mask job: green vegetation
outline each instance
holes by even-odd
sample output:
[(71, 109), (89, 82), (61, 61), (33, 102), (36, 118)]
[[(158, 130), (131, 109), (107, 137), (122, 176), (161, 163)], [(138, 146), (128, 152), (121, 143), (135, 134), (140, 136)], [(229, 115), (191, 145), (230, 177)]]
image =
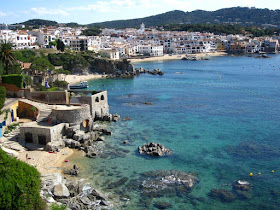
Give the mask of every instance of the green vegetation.
[(32, 81), (31, 76), (27, 75), (24, 74), (23, 76), (25, 85), (31, 85), (32, 83)]
[(27, 26), (37, 26), (35, 27), (42, 26), (58, 26), (58, 23), (55, 21), (46, 20), (40, 19), (33, 19), (26, 21), (19, 24), (23, 24)]
[(211, 24), (169, 24), (162, 27), (166, 30), (175, 31), (181, 31), (198, 32), (196, 31), (203, 32), (208, 32), (218, 34), (253, 34), (253, 36), (263, 36), (267, 35), (268, 36), (272, 36), (275, 32), (279, 33), (280, 29), (276, 29), (270, 28), (263, 29), (258, 27), (253, 27), (255, 26), (248, 27), (239, 25), (223, 24), (215, 24), (217, 25)]
[(58, 80), (54, 82), (53, 85), (53, 86), (58, 87), (64, 87), (68, 85), (69, 84), (65, 81), (58, 81)]
[(66, 210), (67, 208), (67, 206), (63, 204), (61, 205), (54, 203), (50, 205), (51, 210)]
[(67, 75), (72, 73), (68, 70), (59, 69), (55, 69), (54, 72), (57, 74), (66, 74)]
[(146, 26), (157, 26), (171, 24), (185, 24), (189, 23), (194, 24), (200, 23), (219, 24), (229, 24), (251, 25), (261, 26), (263, 24), (268, 24), (279, 25), (280, 19), (280, 10), (258, 9), (254, 8), (242, 7), (234, 7), (232, 8), (227, 8), (214, 11), (209, 11), (197, 10), (190, 12), (185, 12), (177, 10), (172, 11), (161, 14), (156, 15), (143, 18), (132, 19), (128, 20), (123, 20), (109, 21), (98, 23), (89, 24), (89, 27), (96, 26), (94, 27), (109, 28), (131, 28), (129, 27), (139, 28), (140, 24), (144, 22)]
[(15, 57), (13, 53), (12, 47), (13, 47), (12, 43), (4, 41), (3, 43), (3, 40), (0, 44), (0, 62), (4, 65), (5, 73), (6, 74), (8, 74), (8, 66), (13, 65), (15, 62)]
[(19, 88), (23, 88), (23, 75), (19, 74), (12, 74), (8, 75), (3, 75), (2, 78), (2, 82), (8, 84), (14, 84)]
[(2, 63), (0, 61), (0, 75), (1, 77), (4, 73), (4, 67)]
[(63, 40), (62, 42), (59, 38), (57, 41), (57, 50), (62, 51), (60, 52), (64, 52), (65, 48), (65, 44), (63, 42)]
[(14, 158), (7, 155), (4, 151), (0, 149), (0, 202), (0, 208), (9, 210), (16, 209), (30, 210), (35, 209), (44, 209), (44, 204), (39, 194), (41, 185), (40, 178), (40, 173), (33, 167)]
[(40, 72), (45, 72), (49, 70), (53, 70), (54, 68), (54, 67), (49, 61), (45, 55), (44, 56), (43, 58), (43, 53), (42, 55), (41, 53), (42, 57), (36, 57), (33, 61), (30, 67), (30, 69), (34, 69), (39, 71)]
[(96, 27), (91, 27), (85, 30), (83, 30), (83, 35), (88, 36), (96, 36), (98, 35), (103, 31)]
[(0, 87), (0, 112), (4, 106), (6, 97), (6, 91), (5, 87), (1, 86)]
[(35, 59), (36, 55), (35, 51), (31, 50), (18, 50), (14, 52), (14, 54), (16, 59), (25, 63), (30, 63)]
[(87, 61), (85, 59), (83, 55), (84, 54), (79, 53), (75, 54), (67, 53), (63, 53), (59, 54), (49, 54), (48, 57), (49, 60), (52, 65), (57, 66), (63, 66), (63, 70), (64, 69), (72, 70), (75, 66), (81, 66), (85, 68), (86, 67), (89, 65)]

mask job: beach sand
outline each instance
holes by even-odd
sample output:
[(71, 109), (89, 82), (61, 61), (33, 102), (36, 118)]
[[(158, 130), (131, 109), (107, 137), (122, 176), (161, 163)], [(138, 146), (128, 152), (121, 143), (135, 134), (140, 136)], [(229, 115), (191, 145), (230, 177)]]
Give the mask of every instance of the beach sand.
[[(65, 148), (60, 150), (60, 152), (55, 153), (51, 153), (44, 151), (27, 151), (20, 153), (18, 159), (31, 165), (35, 166), (38, 171), (43, 175), (45, 174), (56, 173), (61, 173), (62, 168), (66, 168), (71, 163), (65, 163), (64, 161), (68, 158), (74, 154), (74, 150), (69, 148)], [(27, 160), (26, 155), (28, 155), (28, 159)]]
[(224, 52), (214, 52), (212, 53), (207, 53), (189, 54), (175, 55), (171, 55), (165, 54), (164, 56), (156, 57), (150, 57), (142, 59), (129, 59), (132, 63), (139, 62), (155, 61), (172, 60), (181, 60), (185, 55), (189, 56), (204, 57), (221, 56), (225, 56), (228, 54)]
[(93, 74), (89, 74), (87, 75), (66, 75), (65, 80), (67, 82), (70, 84), (73, 84), (78, 83), (82, 81), (87, 81), (93, 79), (98, 79), (107, 77), (104, 75)]

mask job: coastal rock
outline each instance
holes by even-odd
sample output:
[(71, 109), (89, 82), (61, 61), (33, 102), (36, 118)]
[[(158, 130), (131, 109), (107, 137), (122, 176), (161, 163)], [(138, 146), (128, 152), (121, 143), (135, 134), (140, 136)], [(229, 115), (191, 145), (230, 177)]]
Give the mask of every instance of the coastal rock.
[(58, 151), (60, 149), (65, 147), (65, 142), (62, 140), (57, 140), (59, 141), (54, 141), (47, 143), (46, 147), (46, 151)]
[(99, 137), (98, 137), (96, 141), (105, 141), (105, 137), (101, 136)]
[(125, 117), (121, 120), (126, 121), (128, 121), (132, 119), (129, 117)]
[(170, 154), (170, 150), (166, 148), (162, 145), (158, 143), (152, 143), (154, 142), (146, 144), (142, 146), (140, 146), (138, 147), (138, 151), (140, 154), (144, 154), (152, 156), (163, 156), (169, 154)]
[(114, 122), (118, 122), (120, 119), (120, 115), (116, 114), (113, 114), (112, 117), (112, 121)]
[(73, 139), (77, 141), (79, 141), (83, 139), (85, 134), (83, 131), (78, 131), (73, 135)]
[(62, 175), (58, 173), (52, 173), (54, 174), (50, 174), (42, 175), (41, 177), (43, 188), (43, 189), (46, 188), (51, 188), (55, 186), (55, 185), (64, 184), (66, 183), (66, 181)]
[(232, 187), (234, 190), (249, 191), (250, 189), (250, 183), (246, 181), (242, 180), (237, 180), (239, 181), (235, 181), (232, 185)]
[(63, 184), (59, 184), (55, 186), (54, 189), (54, 196), (58, 198), (66, 198), (70, 196), (70, 193), (67, 187)]
[(223, 202), (231, 202), (236, 199), (235, 198), (235, 197), (233, 193), (227, 190), (223, 189), (212, 189), (209, 195), (211, 197), (215, 199), (217, 199)]
[(147, 172), (143, 174), (142, 173), (142, 178), (141, 178), (139, 187), (141, 191), (141, 195), (149, 197), (150, 196), (158, 197), (165, 196), (177, 196), (178, 193), (183, 194), (189, 193), (198, 181), (198, 179), (196, 175), (192, 173), (188, 173), (181, 171), (174, 170), (168, 171), (162, 170), (159, 170), (155, 171)]

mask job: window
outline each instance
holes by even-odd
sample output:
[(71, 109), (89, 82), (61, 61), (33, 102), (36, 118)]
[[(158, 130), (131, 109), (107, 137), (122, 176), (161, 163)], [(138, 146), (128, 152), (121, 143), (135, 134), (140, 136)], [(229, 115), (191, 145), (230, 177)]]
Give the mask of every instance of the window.
[(47, 144), (46, 140), (46, 136), (44, 135), (38, 135), (38, 143), (42, 145), (46, 145)]
[(103, 94), (101, 97), (101, 100), (104, 100), (105, 99)]
[(96, 96), (95, 102), (99, 102), (99, 98), (97, 97)]

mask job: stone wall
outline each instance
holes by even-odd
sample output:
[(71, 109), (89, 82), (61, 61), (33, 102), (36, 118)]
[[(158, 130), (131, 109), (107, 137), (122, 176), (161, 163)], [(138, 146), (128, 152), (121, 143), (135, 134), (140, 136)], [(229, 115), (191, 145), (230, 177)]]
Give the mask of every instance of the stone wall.
[(39, 125), (35, 122), (30, 122), (32, 123), (27, 123), (20, 127), (20, 133), (21, 139), (23, 139), (25, 143), (29, 143), (45, 145), (49, 142), (53, 141), (58, 140), (61, 138), (65, 131), (65, 124), (60, 124), (53, 126), (47, 126)]
[(40, 101), (47, 103), (54, 104), (69, 104), (69, 100), (68, 91), (53, 91), (55, 92), (49, 91), (36, 91), (32, 92), (28, 91), (25, 91), (25, 97), (29, 99), (32, 99)]
[(0, 86), (2, 86), (6, 88), (7, 96), (12, 97), (17, 97), (19, 98), (24, 97), (24, 89), (21, 89), (16, 86), (17, 85), (11, 84), (0, 83)]
[(108, 116), (109, 114), (109, 109), (108, 100), (107, 91), (103, 91), (90, 96), (86, 96), (72, 97), (70, 101), (72, 105), (72, 103), (85, 104), (89, 104), (90, 106), (90, 113), (93, 119), (103, 118), (104, 116)]
[(71, 106), (67, 107), (63, 106), (57, 106), (56, 108), (52, 109), (52, 114), (51, 112), (50, 118), (52, 118), (52, 122), (56, 124), (57, 123), (80, 123), (86, 120), (87, 120), (91, 119), (90, 108), (90, 106), (85, 104), (81, 106)]

